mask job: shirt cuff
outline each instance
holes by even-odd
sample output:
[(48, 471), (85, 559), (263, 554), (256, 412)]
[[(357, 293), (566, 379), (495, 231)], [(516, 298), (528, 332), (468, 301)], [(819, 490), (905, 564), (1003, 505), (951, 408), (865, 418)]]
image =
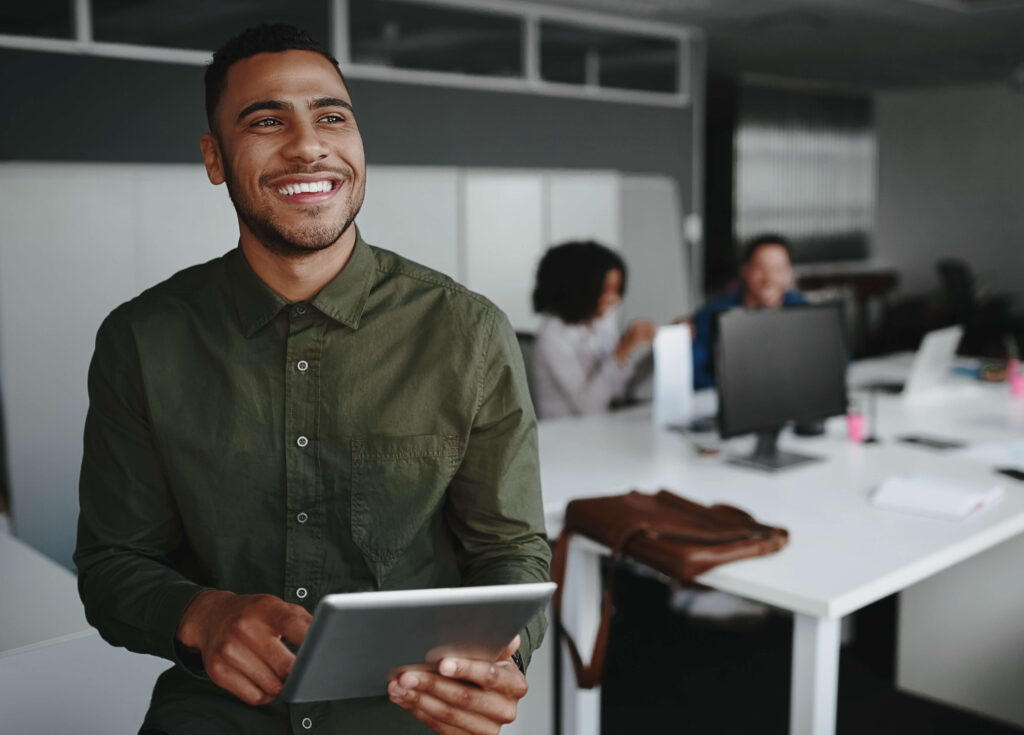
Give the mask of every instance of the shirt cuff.
[(151, 649), (158, 655), (170, 660), (198, 678), (207, 678), (200, 655), (185, 648), (176, 638), (178, 628), (185, 611), (198, 594), (209, 588), (188, 581), (182, 580), (169, 585), (152, 606), (148, 618), (148, 628), (151, 639)]

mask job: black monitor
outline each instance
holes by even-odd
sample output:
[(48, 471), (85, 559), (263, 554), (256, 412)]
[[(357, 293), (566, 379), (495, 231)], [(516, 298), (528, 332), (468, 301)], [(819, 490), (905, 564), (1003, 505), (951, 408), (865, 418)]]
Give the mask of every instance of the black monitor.
[(778, 451), (778, 433), (788, 422), (809, 423), (845, 413), (847, 404), (845, 377), (847, 355), (841, 310), (838, 304), (754, 310), (735, 309), (719, 316), (715, 365), (719, 402), (718, 427), (723, 438), (752, 433), (758, 434), (754, 455), (730, 460), (763, 469), (773, 470), (816, 459), (810, 456)]

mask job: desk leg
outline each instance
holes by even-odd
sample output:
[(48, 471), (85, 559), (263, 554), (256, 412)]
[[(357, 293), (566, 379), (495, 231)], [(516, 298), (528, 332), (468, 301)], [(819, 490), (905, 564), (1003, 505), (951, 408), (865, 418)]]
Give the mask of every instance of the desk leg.
[[(601, 553), (583, 549), (579, 543), (570, 545), (565, 586), (563, 593), (563, 617), (566, 627), (574, 635), (585, 661), (590, 654), (599, 622), (602, 582), (600, 570)], [(584, 691), (577, 687), (572, 662), (566, 647), (562, 646), (561, 657), (561, 708), (562, 714), (561, 735), (598, 735), (600, 731), (600, 687)]]
[(791, 684), (790, 735), (834, 735), (835, 731), (838, 681), (838, 669), (841, 633), (841, 618), (821, 618), (794, 612), (794, 627)]

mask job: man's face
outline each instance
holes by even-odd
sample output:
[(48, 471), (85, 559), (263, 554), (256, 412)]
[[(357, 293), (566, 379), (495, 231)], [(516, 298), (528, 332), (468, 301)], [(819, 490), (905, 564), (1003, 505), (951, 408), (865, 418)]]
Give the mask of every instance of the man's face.
[(283, 52), (263, 53), (235, 62), (228, 70), (224, 90), (215, 112), (215, 130), (201, 139), (204, 161), (212, 184), (225, 182), (238, 215), (243, 242), (250, 236), (273, 253), (291, 258), (327, 248), (347, 232), (362, 203), (365, 189), (365, 164), (362, 144), (347, 89), (333, 66), (323, 56), (311, 51), (291, 50)]
[(755, 308), (777, 307), (782, 305), (784, 296), (789, 287), (792, 277), (792, 266), (785, 247), (775, 244), (766, 244), (757, 248), (748, 263), (746, 263), (740, 273), (746, 289), (746, 306)]

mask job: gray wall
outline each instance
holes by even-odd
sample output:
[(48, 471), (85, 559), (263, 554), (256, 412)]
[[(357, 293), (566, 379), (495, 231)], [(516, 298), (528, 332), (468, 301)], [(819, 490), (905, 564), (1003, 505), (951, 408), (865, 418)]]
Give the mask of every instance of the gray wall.
[[(692, 117), (690, 109), (613, 103), (517, 93), (507, 93), (352, 79), (350, 83), (369, 163), (385, 164), (618, 169), (626, 172), (667, 174), (677, 179), (685, 210), (690, 211), (692, 154)], [(202, 67), (72, 55), (0, 50), (0, 78), (5, 99), (10, 101), (0, 121), (0, 159), (13, 160), (137, 162), (199, 162), (198, 137), (204, 130)]]
[(920, 292), (939, 287), (933, 264), (941, 257), (958, 256), (971, 263), (981, 284), (1002, 291), (1024, 291), (1024, 94), (1014, 93), (1002, 85), (974, 85), (930, 90), (880, 93), (876, 98), (876, 121), (879, 147), (877, 227), (872, 259), (900, 268), (904, 291)]

